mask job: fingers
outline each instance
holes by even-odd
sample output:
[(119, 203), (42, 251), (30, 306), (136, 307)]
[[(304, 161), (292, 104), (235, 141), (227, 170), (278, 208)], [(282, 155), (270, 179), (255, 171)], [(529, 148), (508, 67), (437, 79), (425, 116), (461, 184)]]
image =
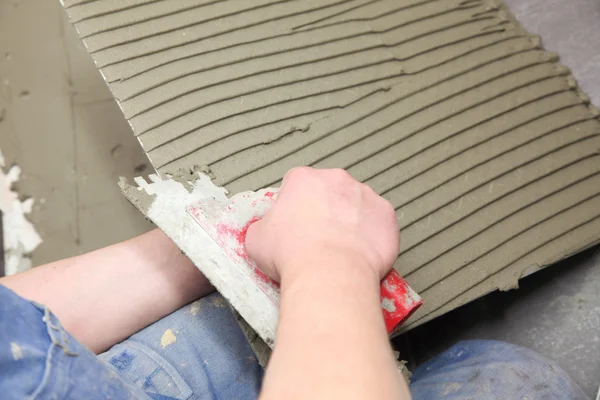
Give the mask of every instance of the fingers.
[(306, 175), (306, 174), (311, 172), (312, 169), (308, 167), (300, 166), (299, 167), (295, 167), (289, 170), (284, 176), (282, 180), (282, 184), (280, 186), (280, 194), (286, 185), (286, 182), (299, 178), (299, 176)]
[(263, 236), (261, 227), (262, 219), (251, 224), (248, 228), (246, 233), (245, 242), (245, 248), (248, 255), (254, 260), (258, 263), (261, 256), (260, 248), (259, 246)]
[(287, 172), (283, 178), (276, 202), (263, 219), (249, 227), (245, 242), (248, 254), (267, 275), (277, 280), (299, 270), (302, 259), (306, 260), (311, 248), (318, 249), (331, 247), (352, 253), (359, 252), (364, 253), (368, 266), (380, 273), (387, 272), (397, 257), (399, 249), (399, 234), (395, 212), (391, 204), (380, 196), (368, 186), (355, 180), (348, 172), (342, 169), (323, 169), (319, 170), (307, 167), (297, 167)]
[(281, 280), (274, 265), (271, 265), (269, 259), (268, 250), (264, 246), (268, 242), (265, 230), (266, 228), (266, 223), (264, 220), (260, 220), (250, 225), (246, 233), (245, 244), (246, 251), (249, 257), (256, 262), (257, 266), (267, 275), (277, 281)]

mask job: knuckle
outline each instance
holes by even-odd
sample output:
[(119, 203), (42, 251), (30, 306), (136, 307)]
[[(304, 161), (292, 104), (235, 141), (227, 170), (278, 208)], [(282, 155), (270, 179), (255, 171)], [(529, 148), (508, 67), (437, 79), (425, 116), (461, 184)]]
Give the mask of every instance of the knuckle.
[(363, 192), (366, 196), (373, 197), (375, 198), (380, 196), (370, 187), (370, 186), (364, 183), (360, 183), (360, 186)]
[(381, 197), (380, 196), (381, 202), (381, 208), (386, 215), (386, 217), (396, 219), (396, 213), (394, 208), (392, 204), (387, 200)]
[(311, 171), (310, 167), (303, 166), (299, 166), (291, 169), (285, 174), (284, 179), (286, 181), (298, 179), (304, 176)]
[(329, 170), (329, 173), (337, 180), (354, 180), (350, 174), (345, 170), (341, 168), (334, 168)]
[(394, 214), (395, 216), (395, 210), (393, 206), (390, 201), (381, 197), (383, 203), (385, 208), (390, 214)]

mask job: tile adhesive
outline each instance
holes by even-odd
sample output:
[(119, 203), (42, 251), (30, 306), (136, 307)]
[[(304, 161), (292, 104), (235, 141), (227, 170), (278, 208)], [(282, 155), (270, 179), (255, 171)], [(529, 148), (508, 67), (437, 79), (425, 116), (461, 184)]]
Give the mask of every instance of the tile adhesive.
[[(540, 38), (527, 34), (500, 0), (182, 0), (175, 2), (148, 0), (64, 0), (64, 7), (154, 167), (162, 177), (202, 170), (231, 194), (277, 185), (286, 171), (295, 166), (342, 167), (390, 201), (395, 208), (402, 233), (402, 251), (394, 267), (426, 301), (404, 326), (408, 330), (496, 289), (516, 288), (519, 278), (597, 243), (600, 238), (600, 115), (557, 56), (542, 49)], [(159, 212), (154, 204), (159, 188), (140, 179), (137, 187), (121, 182), (125, 195), (152, 220)], [(191, 178), (166, 183), (156, 176), (157, 184), (191, 193), (195, 188)]]

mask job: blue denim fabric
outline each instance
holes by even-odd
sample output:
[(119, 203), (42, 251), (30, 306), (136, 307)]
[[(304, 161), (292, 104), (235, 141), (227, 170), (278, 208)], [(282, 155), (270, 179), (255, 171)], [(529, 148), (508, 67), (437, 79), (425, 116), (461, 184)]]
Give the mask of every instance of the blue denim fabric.
[(0, 284), (0, 399), (7, 399), (183, 399), (254, 399), (258, 397), (263, 372), (228, 306), (220, 295), (215, 293), (184, 307), (132, 336), (103, 354), (96, 356), (80, 344), (62, 328), (56, 317), (47, 308), (25, 300)]
[[(5, 399), (172, 399), (257, 399), (263, 373), (224, 300), (216, 293), (184, 307), (141, 331), (97, 357), (81, 345), (62, 329), (57, 319), (45, 307), (26, 301), (0, 284), (0, 398)], [(416, 369), (410, 389), (414, 400), (511, 399), (545, 400), (588, 399), (585, 395), (556, 364), (529, 350), (501, 342), (487, 341), (469, 341), (460, 343)]]
[(257, 399), (260, 388), (263, 371), (224, 299), (216, 292), (186, 306), (137, 333), (98, 357), (125, 380), (133, 383), (155, 399), (174, 398), (183, 400), (192, 399)]
[(467, 399), (482, 400), (498, 399), (503, 400), (521, 399), (534, 400), (583, 400), (588, 398), (582, 391), (557, 364), (528, 349), (502, 342), (483, 340), (459, 342), (448, 350), (422, 365), (415, 371), (410, 388), (414, 400), (463, 400)]
[(46, 308), (23, 299), (0, 284), (0, 398), (7, 399), (137, 399), (148, 398), (144, 393), (122, 381), (119, 376), (97, 360), (96, 356), (80, 344), (62, 328), (55, 316)]

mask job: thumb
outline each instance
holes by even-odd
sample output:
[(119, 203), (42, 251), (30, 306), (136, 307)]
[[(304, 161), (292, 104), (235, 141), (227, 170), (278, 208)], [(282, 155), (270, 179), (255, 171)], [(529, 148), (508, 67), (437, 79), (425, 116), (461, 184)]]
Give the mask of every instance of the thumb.
[(266, 226), (266, 221), (262, 220), (257, 221), (250, 225), (247, 231), (245, 241), (245, 248), (248, 255), (265, 274), (277, 281), (280, 280), (273, 262), (268, 255), (268, 250), (264, 243), (268, 243), (265, 230)]

